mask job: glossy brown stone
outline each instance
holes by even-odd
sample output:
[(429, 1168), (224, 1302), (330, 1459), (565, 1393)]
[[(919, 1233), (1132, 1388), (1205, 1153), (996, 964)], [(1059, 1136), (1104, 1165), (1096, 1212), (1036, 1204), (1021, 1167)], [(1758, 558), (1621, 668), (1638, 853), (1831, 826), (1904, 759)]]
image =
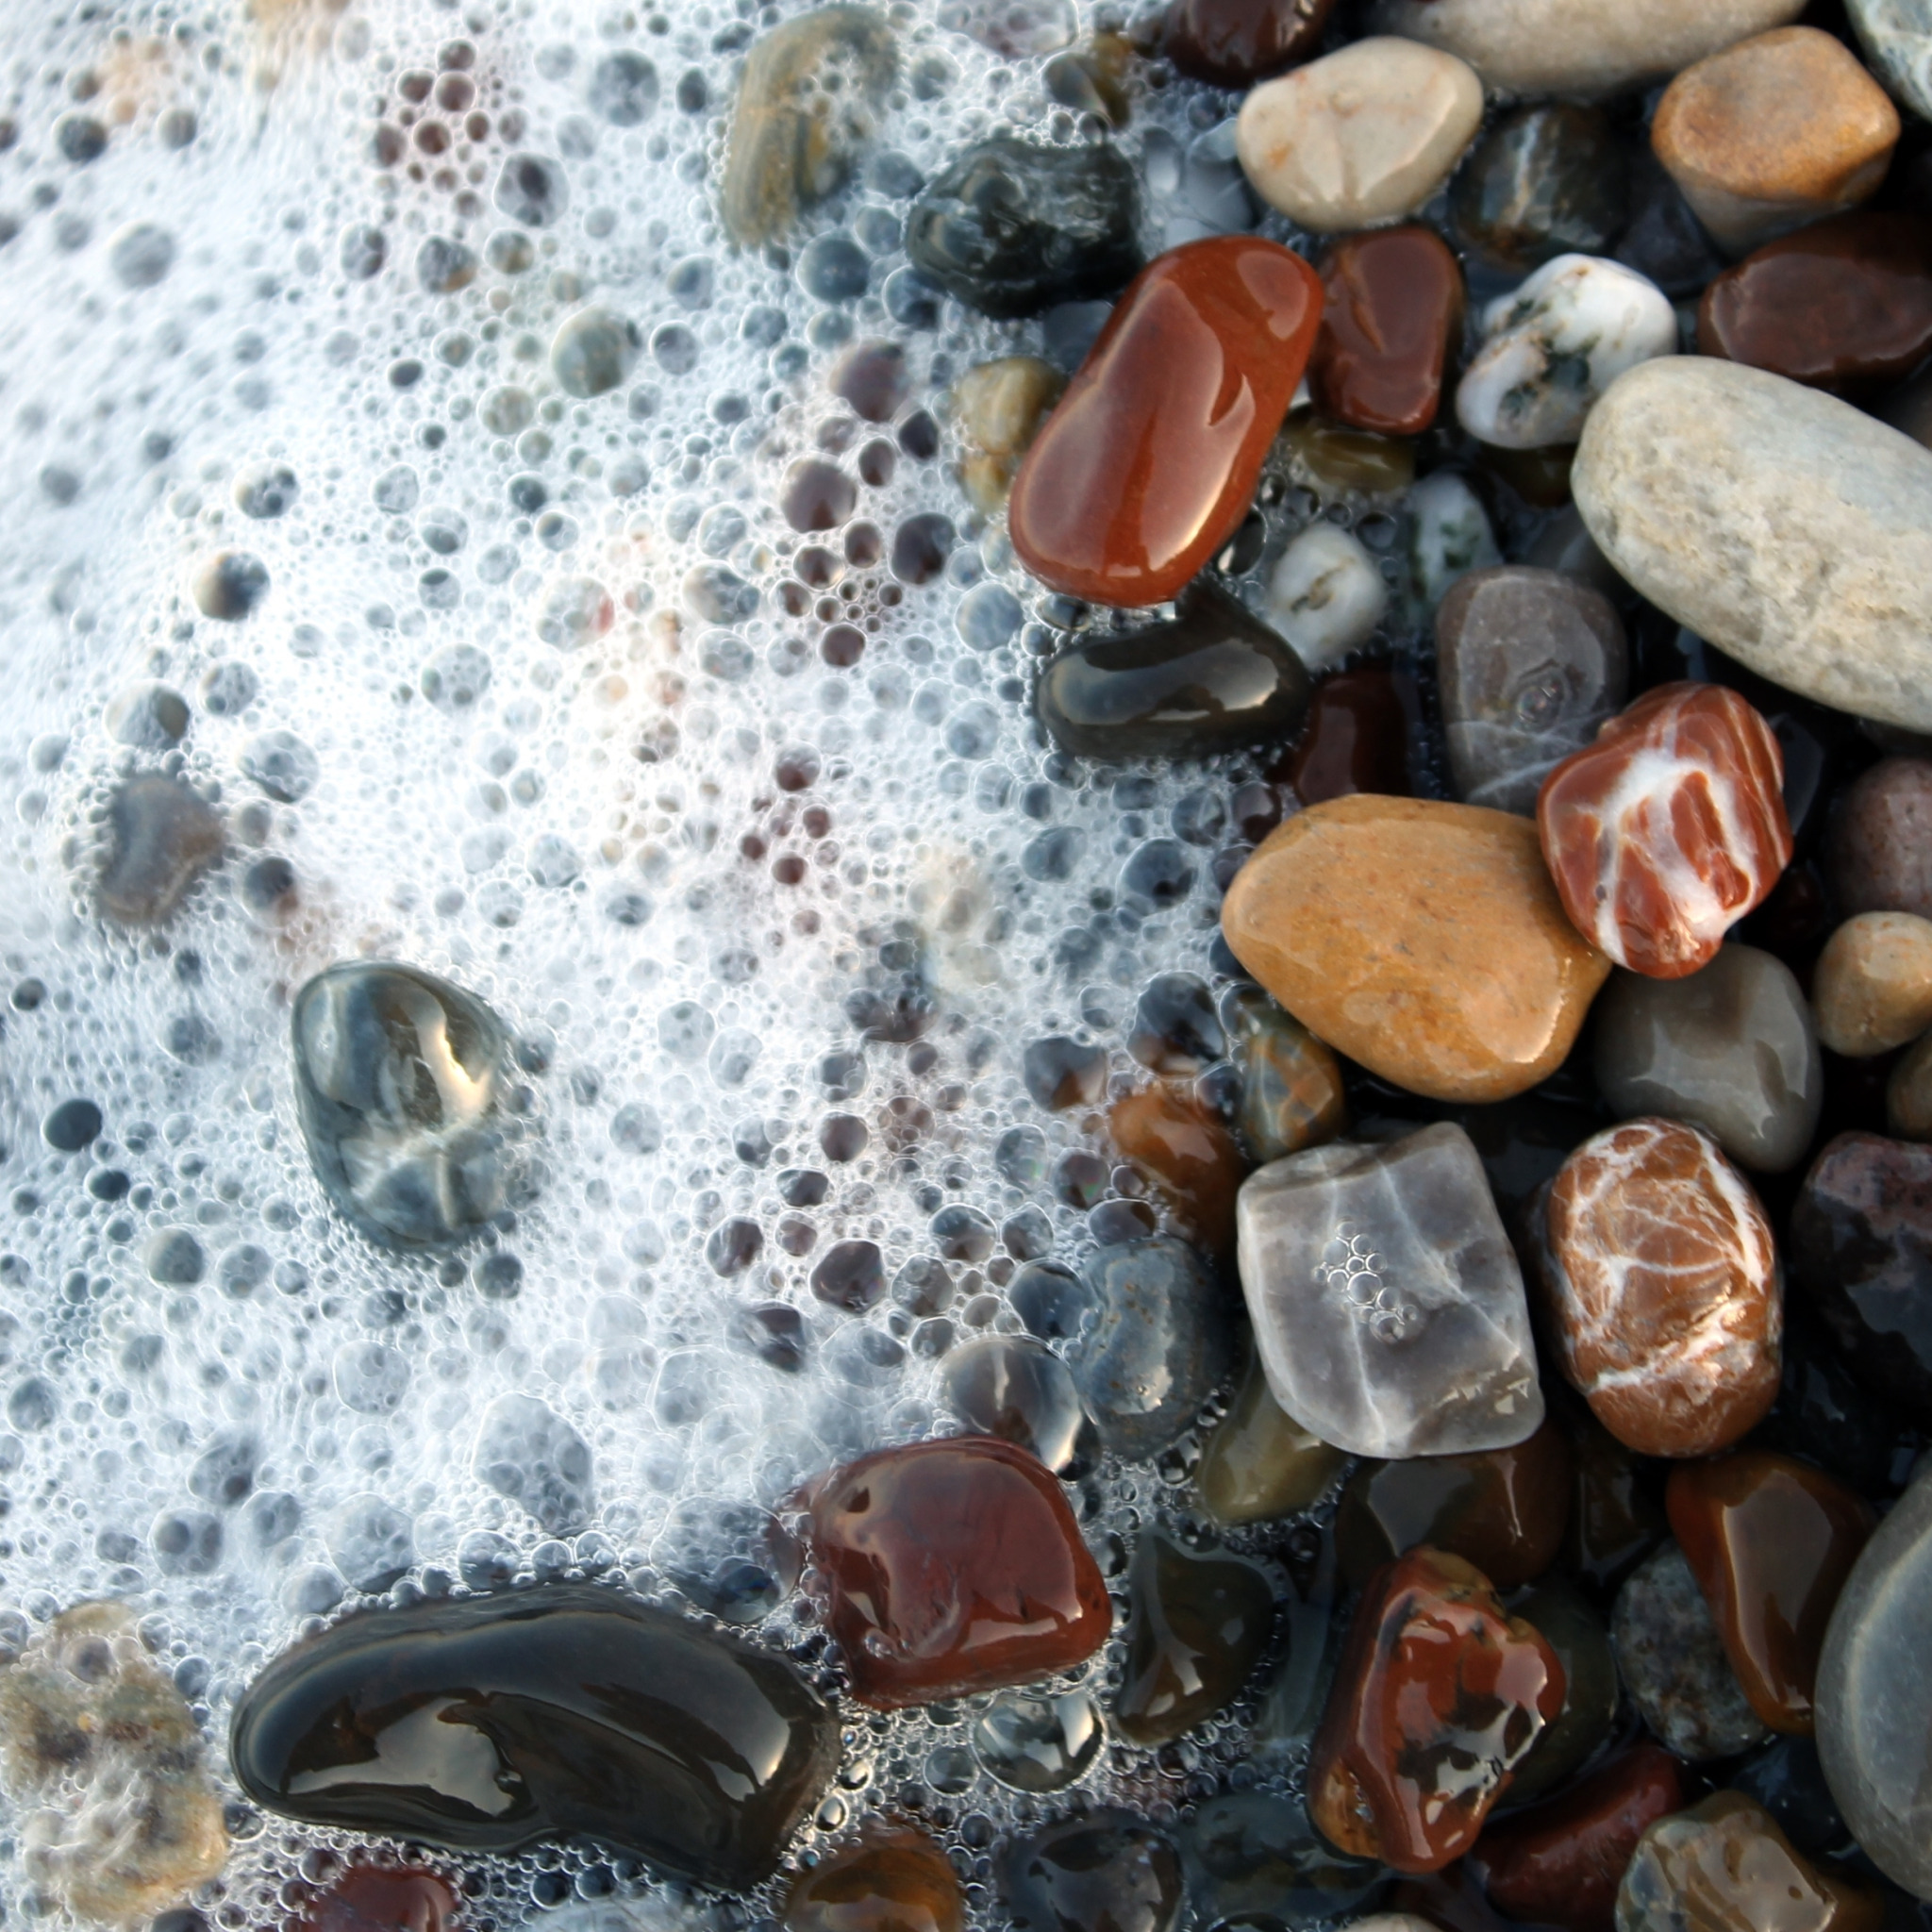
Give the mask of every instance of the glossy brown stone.
[(1161, 28), (1160, 50), (1183, 75), (1225, 89), (1242, 89), (1316, 53), (1335, 0), (1172, 0)]
[(825, 1627), (841, 1647), (857, 1699), (880, 1707), (897, 1707), (1024, 1682), (1073, 1667), (1105, 1642), (1112, 1621), (1107, 1590), (1058, 1481), (1029, 1454), (995, 1438), (966, 1437), (886, 1449), (862, 1457), (819, 1481), (809, 1496), (809, 1548), (826, 1601)]
[(1932, 760), (1899, 757), (1884, 758), (1861, 774), (1838, 800), (1828, 826), (1826, 847), (1827, 871), (1842, 914), (1896, 910), (1932, 919)]
[(1281, 1409), (1269, 1390), (1259, 1357), (1251, 1357), (1228, 1411), (1208, 1439), (1194, 1477), (1203, 1505), (1217, 1521), (1233, 1526), (1268, 1520), (1307, 1509), (1320, 1500), (1345, 1459), (1343, 1452), (1319, 1440)]
[(1052, 588), (1091, 601), (1131, 608), (1171, 599), (1225, 542), (1248, 508), (1263, 461), (1301, 379), (1319, 323), (1323, 292), (1312, 269), (1283, 246), (1252, 237), (1226, 236), (1192, 242), (1160, 257), (1135, 278), (1021, 465), (1009, 502), (1009, 534), (1024, 565)]
[(293, 1932), (441, 1932), (457, 1919), (457, 1893), (448, 1880), (426, 1868), (354, 1865), (338, 1876), (308, 1907), (294, 1924)]
[(1291, 784), (1305, 806), (1358, 792), (1407, 797), (1415, 792), (1408, 765), (1410, 712), (1420, 708), (1411, 675), (1384, 665), (1371, 665), (1331, 674), (1316, 687), (1304, 729), (1292, 752), (1274, 774)]
[(1488, 1827), (1472, 1857), (1483, 1873), (1489, 1900), (1511, 1918), (1562, 1927), (1565, 1932), (1612, 1932), (1618, 1889), (1641, 1837), (1650, 1824), (1680, 1808), (1686, 1800), (1678, 1760), (1658, 1746), (1646, 1741), (1598, 1771), (1558, 1799)]
[(1547, 1641), (1525, 1622), (1507, 1616), (1490, 1581), (1459, 1557), (1424, 1547), (1407, 1555), (1373, 1579), (1355, 1615), (1308, 1765), (1308, 1811), (1313, 1824), (1340, 1849), (1410, 1873), (1437, 1872), (1472, 1848), (1493, 1804), (1508, 1788), (1511, 1772), (1563, 1705), (1562, 1669)]
[(1396, 436), (1418, 436), (1432, 426), (1438, 414), (1450, 346), (1459, 334), (1465, 300), (1462, 272), (1453, 252), (1431, 229), (1414, 225), (1351, 236), (1332, 246), (1322, 262), (1324, 311), (1307, 374), (1317, 410), (1352, 427)]
[(787, 1932), (961, 1932), (965, 1913), (958, 1882), (941, 1849), (923, 1832), (874, 1824), (858, 1842), (835, 1850), (795, 1880), (786, 1900), (782, 1921)]
[(1864, 212), (1840, 216), (1767, 244), (1708, 284), (1698, 309), (1699, 353), (1756, 366), (1814, 387), (1857, 393), (1910, 372), (1932, 348), (1932, 224), (1906, 214)]
[(1709, 1606), (1735, 1674), (1760, 1720), (1774, 1730), (1808, 1736), (1814, 1728), (1814, 1689), (1827, 1624), (1839, 1592), (1877, 1520), (1870, 1506), (1853, 1491), (1805, 1462), (1766, 1451), (1748, 1450), (1674, 1471), (1665, 1496), (1671, 1525)]
[(1115, 1102), (1108, 1113), (1108, 1129), (1118, 1153), (1159, 1189), (1201, 1244), (1219, 1256), (1230, 1253), (1234, 1245), (1236, 1195), (1248, 1166), (1231, 1131), (1185, 1081), (1160, 1080)]
[(1447, 1550), (1474, 1565), (1501, 1591), (1534, 1581), (1554, 1561), (1563, 1538), (1572, 1500), (1574, 1463), (1566, 1437), (1547, 1417), (1534, 1434), (1515, 1446), (1485, 1452), (1362, 1463), (1344, 1488), (1335, 1524), (1338, 1555), (1350, 1580), (1359, 1586), (1382, 1565), (1420, 1544)]

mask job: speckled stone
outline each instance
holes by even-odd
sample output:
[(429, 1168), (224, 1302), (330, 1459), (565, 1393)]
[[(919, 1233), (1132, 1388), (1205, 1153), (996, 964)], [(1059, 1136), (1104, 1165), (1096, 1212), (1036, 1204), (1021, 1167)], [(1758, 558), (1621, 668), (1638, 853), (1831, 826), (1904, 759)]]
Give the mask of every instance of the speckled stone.
[(1812, 1000), (1821, 1043), (1835, 1053), (1851, 1058), (1874, 1057), (1911, 1041), (1932, 1024), (1932, 921), (1907, 912), (1866, 912), (1847, 920), (1830, 936), (1814, 970)]
[(1890, 910), (1932, 920), (1932, 760), (1888, 757), (1858, 776), (1837, 801), (1827, 831), (1826, 864), (1831, 886), (1841, 909), (1848, 914)]

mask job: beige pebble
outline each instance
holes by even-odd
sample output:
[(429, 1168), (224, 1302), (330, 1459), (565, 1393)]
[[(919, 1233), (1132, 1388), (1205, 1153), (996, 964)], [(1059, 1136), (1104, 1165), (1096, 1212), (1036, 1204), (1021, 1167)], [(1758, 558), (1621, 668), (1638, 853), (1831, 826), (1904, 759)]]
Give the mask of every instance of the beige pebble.
[(1055, 367), (1035, 357), (1017, 356), (999, 358), (967, 370), (953, 387), (952, 399), (956, 424), (969, 448), (961, 465), (961, 480), (975, 508), (991, 516), (1004, 508), (1019, 463), (1065, 386), (1065, 379)]
[(1870, 1058), (1908, 1042), (1932, 1025), (1932, 922), (1907, 912), (1880, 911), (1859, 914), (1842, 924), (1831, 936), (1818, 960), (1813, 982), (1813, 1004), (1821, 1042), (1835, 1053), (1853, 1058)]
[(1316, 233), (1340, 233), (1396, 221), (1421, 208), (1445, 180), (1476, 132), (1483, 114), (1483, 87), (1471, 66), (1451, 55), (1394, 37), (1368, 38), (1253, 89), (1241, 108), (1237, 127), (1237, 153), (1251, 184), (1267, 203)]
[(1886, 1092), (1888, 1132), (1899, 1140), (1932, 1142), (1932, 1032), (1926, 1033), (1897, 1063), (1889, 1078)]
[(1902, 129), (1897, 110), (1869, 73), (1839, 40), (1814, 28), (1794, 25), (1756, 36), (1685, 69), (1668, 88), (1657, 108), (1651, 132), (1654, 150), (1712, 237), (1734, 254), (1741, 254), (1780, 234), (1861, 204), (1876, 192)]

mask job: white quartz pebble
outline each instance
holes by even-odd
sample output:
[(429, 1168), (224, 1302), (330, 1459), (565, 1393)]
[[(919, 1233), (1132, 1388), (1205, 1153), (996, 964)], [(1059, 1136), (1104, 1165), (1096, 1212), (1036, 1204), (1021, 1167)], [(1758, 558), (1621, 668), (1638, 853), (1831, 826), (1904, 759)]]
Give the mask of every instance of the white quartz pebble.
[(1376, 562), (1357, 538), (1330, 523), (1319, 522), (1296, 537), (1284, 553), (1270, 580), (1264, 614), (1271, 625), (1287, 639), (1310, 672), (1331, 668), (1372, 637), (1387, 612), (1390, 592)]

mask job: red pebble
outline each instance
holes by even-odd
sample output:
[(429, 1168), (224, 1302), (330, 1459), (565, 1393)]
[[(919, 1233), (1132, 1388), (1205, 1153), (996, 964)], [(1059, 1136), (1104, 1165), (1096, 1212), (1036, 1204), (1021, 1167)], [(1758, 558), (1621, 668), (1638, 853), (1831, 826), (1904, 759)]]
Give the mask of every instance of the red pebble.
[(1351, 236), (1334, 245), (1324, 258), (1322, 271), (1325, 300), (1323, 321), (1307, 372), (1312, 397), (1319, 412), (1352, 426), (1391, 436), (1418, 436), (1433, 425), (1439, 409), (1450, 343), (1460, 335), (1464, 304), (1463, 276), (1454, 253), (1431, 229), (1407, 226)]
[(1486, 1829), (1473, 1857), (1486, 1872), (1486, 1890), (1492, 1904), (1512, 1918), (1562, 1927), (1567, 1932), (1612, 1932), (1618, 1890), (1640, 1838), (1650, 1825), (1686, 1804), (1678, 1761), (1659, 1746), (1645, 1742), (1596, 1772), (1563, 1796)]
[(1308, 264), (1276, 242), (1229, 235), (1191, 243), (1158, 258), (1132, 282), (1020, 467), (1009, 502), (1009, 534), (1025, 567), (1053, 589), (1092, 602), (1123, 607), (1148, 607), (1172, 599), (1226, 542), (1248, 509), (1263, 461), (1301, 381), (1323, 310), (1322, 284)]
[(963, 1437), (874, 1452), (820, 1480), (809, 1497), (810, 1553), (828, 1601), (826, 1625), (842, 1651), (857, 1699), (881, 1708), (911, 1706), (1046, 1676), (1082, 1661), (1104, 1643), (1111, 1628), (1111, 1607), (1103, 1578), (1081, 1537), (1060, 1484), (1036, 1458), (1008, 1442), (986, 1437)]
[(1463, 1558), (1423, 1545), (1375, 1574), (1357, 1610), (1309, 1761), (1308, 1807), (1313, 1824), (1341, 1850), (1413, 1874), (1439, 1871), (1472, 1848), (1492, 1804), (1508, 1787), (1515, 1767), (1564, 1706), (1565, 1674), (1554, 1649), (1527, 1622), (1507, 1616), (1488, 1578)]
[(1683, 682), (1654, 690), (1604, 726), (1596, 741), (1557, 765), (1542, 784), (1537, 812), (1542, 849), (1566, 911), (1580, 932), (1618, 963), (1651, 977), (1678, 978), (1697, 971), (1715, 956), (1729, 926), (1765, 900), (1793, 854), (1792, 839), (1782, 797), (1782, 754), (1769, 724), (1743, 698), (1724, 687)]
[(295, 1925), (294, 1932), (442, 1932), (456, 1913), (456, 1893), (448, 1880), (423, 1868), (352, 1866), (313, 1900)]

